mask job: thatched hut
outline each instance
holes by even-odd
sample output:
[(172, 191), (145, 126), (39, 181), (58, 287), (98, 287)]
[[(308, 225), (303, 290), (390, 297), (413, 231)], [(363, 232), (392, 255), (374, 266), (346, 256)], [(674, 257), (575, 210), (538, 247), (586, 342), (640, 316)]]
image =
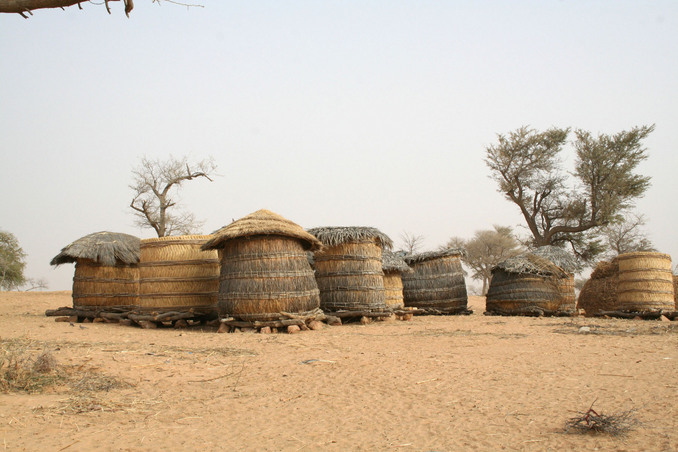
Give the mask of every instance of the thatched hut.
[(109, 232), (97, 232), (83, 237), (63, 248), (60, 253), (51, 260), (51, 265), (57, 266), (67, 263), (75, 263), (75, 271), (73, 281), (73, 307), (77, 309), (100, 311), (131, 307), (137, 303), (138, 291), (139, 270), (137, 265), (140, 257), (140, 239), (128, 234)]
[(218, 292), (220, 264), (217, 251), (204, 251), (200, 248), (213, 236), (207, 235), (183, 235), (144, 239), (140, 242), (139, 307), (142, 312), (151, 312), (155, 313), (170, 312), (193, 314), (197, 317), (215, 317)]
[(413, 271), (407, 264), (401, 256), (390, 251), (384, 250), (382, 254), (382, 268), (384, 275), (385, 302), (388, 307), (395, 310), (404, 308), (402, 273)]
[(574, 304), (570, 303), (569, 298), (563, 296), (563, 290), (564, 280), (569, 280), (570, 274), (545, 257), (532, 253), (527, 253), (507, 259), (495, 266), (492, 271), (492, 277), (486, 299), (486, 310), (487, 314), (508, 315), (572, 315), (574, 311)]
[(559, 312), (564, 313), (574, 313), (576, 309), (576, 299), (574, 279), (574, 274), (577, 269), (577, 262), (572, 254), (561, 248), (553, 246), (542, 246), (532, 251), (533, 254), (543, 257), (547, 259), (559, 267), (567, 273), (567, 277), (559, 278), (555, 280), (557, 289), (561, 296), (561, 300)]
[(673, 276), (671, 270), (671, 257), (667, 254), (652, 252), (636, 252), (618, 255), (617, 259), (619, 266), (619, 281), (617, 310), (624, 312), (648, 312), (671, 311), (675, 310), (675, 302), (673, 284)]
[(293, 315), (299, 317), (310, 315), (318, 310), (320, 304), (319, 291), (306, 252), (321, 249), (321, 243), (299, 225), (269, 210), (259, 210), (224, 227), (214, 233), (214, 237), (202, 246), (206, 250), (220, 250), (222, 254), (218, 307), (220, 318), (232, 317), (244, 321), (272, 321)]
[(578, 297), (577, 308), (584, 310), (587, 316), (599, 316), (601, 311), (613, 311), (617, 309), (617, 295), (619, 280), (619, 266), (617, 260), (613, 259), (611, 262), (603, 261), (599, 262), (582, 288)]
[(385, 302), (384, 275), (382, 269), (382, 250), (392, 248), (392, 240), (376, 228), (368, 227), (320, 227), (307, 230), (323, 243), (324, 248), (315, 253), (315, 262), (316, 278), (320, 291), (321, 309), (328, 312), (336, 313), (347, 311), (366, 315), (390, 312)]
[(461, 261), (464, 251), (460, 249), (447, 249), (443, 250), (404, 256), (405, 262), (412, 268), (413, 272), (402, 274), (404, 301), (405, 306), (415, 308), (428, 314), (463, 314), (470, 313), (467, 308), (468, 298)]

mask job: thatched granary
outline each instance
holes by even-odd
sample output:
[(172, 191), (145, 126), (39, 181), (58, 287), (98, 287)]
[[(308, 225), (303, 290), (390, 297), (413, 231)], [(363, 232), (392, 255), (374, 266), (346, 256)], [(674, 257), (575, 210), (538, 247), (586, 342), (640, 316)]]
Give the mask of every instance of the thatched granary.
[(382, 268), (384, 275), (385, 303), (390, 309), (402, 309), (404, 306), (402, 274), (406, 272), (412, 272), (412, 270), (407, 264), (401, 256), (390, 251), (384, 250), (382, 254)]
[(321, 310), (335, 313), (345, 311), (368, 313), (383, 313), (389, 311), (385, 301), (384, 276), (382, 269), (382, 250), (392, 248), (392, 240), (376, 228), (368, 227), (320, 227), (307, 230), (323, 243), (324, 248), (314, 254), (317, 284), (320, 290)]
[(83, 237), (63, 248), (59, 254), (52, 259), (51, 264), (56, 266), (67, 263), (75, 263), (75, 271), (73, 281), (73, 308), (98, 309), (133, 306), (137, 303), (138, 291), (139, 270), (137, 266), (140, 256), (140, 239), (129, 234), (109, 232), (97, 232)]
[(443, 250), (404, 256), (405, 262), (412, 268), (413, 272), (402, 274), (404, 301), (405, 306), (412, 307), (429, 314), (455, 314), (468, 313), (468, 298), (461, 261), (464, 251), (460, 249), (447, 249)]
[(193, 313), (197, 316), (216, 316), (216, 306), (218, 293), (220, 264), (217, 251), (204, 251), (200, 248), (213, 236), (207, 235), (186, 235), (144, 239), (140, 241), (141, 249), (139, 267), (139, 307), (141, 311), (160, 313), (165, 312)]
[(486, 298), (486, 311), (491, 314), (506, 315), (572, 315), (574, 311), (574, 306), (569, 297), (563, 296), (565, 286), (571, 275), (549, 259), (533, 253), (526, 253), (508, 259), (496, 265), (492, 272), (492, 278)]
[(319, 291), (306, 252), (321, 249), (321, 243), (299, 225), (269, 210), (259, 210), (227, 225), (214, 233), (214, 237), (202, 246), (206, 250), (220, 250), (222, 255), (218, 305), (220, 317), (231, 317), (245, 321), (269, 321), (283, 318), (285, 314), (303, 316), (317, 311), (320, 304)]
[(617, 310), (624, 312), (648, 312), (671, 311), (675, 310), (675, 299), (673, 285), (673, 276), (671, 270), (671, 257), (667, 254), (655, 252), (635, 252), (622, 254), (616, 257), (619, 267), (619, 284), (617, 296)]
[(600, 315), (600, 311), (613, 311), (617, 309), (617, 295), (619, 280), (619, 266), (617, 260), (613, 259), (611, 262), (603, 261), (599, 262), (582, 288), (578, 297), (577, 308), (584, 310), (587, 316), (593, 316)]
[(556, 279), (556, 285), (561, 297), (561, 301), (559, 311), (562, 313), (574, 313), (576, 308), (576, 298), (574, 282), (574, 274), (577, 269), (577, 262), (572, 254), (561, 248), (553, 246), (542, 246), (532, 251), (532, 254), (546, 258), (566, 272), (568, 276)]

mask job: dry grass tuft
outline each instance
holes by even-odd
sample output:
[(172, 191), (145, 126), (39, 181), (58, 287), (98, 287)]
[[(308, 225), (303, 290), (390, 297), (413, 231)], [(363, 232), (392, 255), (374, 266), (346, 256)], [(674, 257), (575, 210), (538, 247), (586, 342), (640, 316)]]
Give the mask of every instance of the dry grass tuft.
[(1, 340), (2, 349), (0, 355), (0, 391), (4, 393), (22, 391), (30, 393), (42, 392), (46, 387), (57, 385), (67, 378), (60, 370), (54, 356), (48, 351), (43, 351), (34, 358), (35, 351), (31, 349), (32, 342), (23, 340)]
[(599, 413), (593, 409), (593, 403), (587, 412), (579, 413), (579, 415), (568, 420), (566, 424), (565, 431), (569, 433), (570, 431), (583, 434), (608, 434), (614, 436), (622, 436), (633, 430), (641, 424), (635, 416), (636, 409), (630, 410), (608, 415), (609, 414)]

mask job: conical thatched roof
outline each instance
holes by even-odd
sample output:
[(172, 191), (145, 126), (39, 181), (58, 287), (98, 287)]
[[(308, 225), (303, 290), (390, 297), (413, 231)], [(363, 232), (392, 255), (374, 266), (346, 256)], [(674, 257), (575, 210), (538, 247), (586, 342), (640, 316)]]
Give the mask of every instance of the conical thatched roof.
[(50, 264), (56, 266), (66, 263), (71, 263), (75, 262), (79, 259), (88, 259), (106, 266), (114, 266), (119, 263), (126, 264), (135, 264), (139, 262), (140, 252), (140, 238), (128, 234), (103, 231), (87, 235), (75, 241), (62, 249), (60, 253), (51, 260)]
[(390, 249), (393, 244), (392, 240), (385, 234), (377, 229), (372, 227), (318, 227), (309, 229), (308, 232), (318, 238), (325, 246), (336, 246), (341, 244), (354, 242), (366, 239), (372, 239), (384, 249)]
[(577, 268), (576, 260), (572, 254), (561, 248), (549, 245), (537, 248), (531, 252), (532, 254), (544, 257), (564, 270), (569, 273), (574, 273)]
[(554, 276), (563, 278), (567, 276), (567, 272), (549, 260), (541, 256), (530, 253), (527, 253), (509, 258), (495, 266), (492, 271), (502, 270), (508, 273), (519, 274), (533, 274), (543, 276)]
[(389, 251), (384, 251), (382, 254), (382, 268), (384, 272), (411, 272), (412, 270), (403, 259), (400, 255)]
[(320, 249), (323, 245), (315, 237), (307, 232), (299, 225), (275, 213), (268, 210), (262, 209), (248, 215), (225, 226), (213, 233), (214, 237), (202, 246), (202, 250), (209, 250), (223, 248), (225, 242), (229, 240), (246, 237), (262, 235), (274, 235), (292, 237), (300, 240), (305, 249), (313, 251)]
[(445, 257), (456, 256), (463, 257), (466, 253), (464, 249), (458, 248), (450, 248), (442, 250), (427, 252), (417, 254), (405, 255), (403, 258), (407, 264), (409, 264), (431, 260)]

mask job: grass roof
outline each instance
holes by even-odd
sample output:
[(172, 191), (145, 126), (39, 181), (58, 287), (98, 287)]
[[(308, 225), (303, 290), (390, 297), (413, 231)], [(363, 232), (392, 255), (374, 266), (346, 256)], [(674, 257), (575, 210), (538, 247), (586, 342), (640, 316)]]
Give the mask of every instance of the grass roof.
[(368, 239), (372, 239), (384, 249), (391, 249), (393, 245), (392, 240), (387, 235), (375, 228), (371, 227), (318, 227), (309, 229), (308, 232), (318, 238), (325, 246), (336, 246), (346, 243), (350, 243)]
[(262, 235), (270, 235), (285, 236), (295, 238), (301, 241), (304, 249), (314, 251), (319, 249), (323, 246), (318, 239), (304, 230), (301, 226), (275, 213), (268, 210), (262, 209), (248, 215), (225, 226), (213, 233), (214, 238), (208, 241), (203, 245), (202, 249), (207, 250), (223, 248), (226, 241), (241, 238)]
[(62, 249), (60, 253), (51, 260), (50, 264), (56, 266), (66, 263), (71, 263), (75, 262), (79, 259), (88, 259), (106, 266), (114, 266), (119, 263), (126, 264), (135, 264), (139, 262), (140, 250), (140, 238), (127, 234), (102, 231), (85, 236), (75, 241)]
[(405, 255), (403, 258), (407, 264), (411, 264), (445, 257), (457, 256), (462, 257), (466, 254), (465, 250), (460, 248), (449, 248), (442, 250), (434, 251), (415, 254)]
[(538, 255), (547, 259), (569, 273), (574, 273), (577, 268), (577, 263), (573, 255), (564, 249), (558, 247), (547, 245), (549, 246), (543, 246), (532, 250), (532, 254)]
[(526, 253), (509, 258), (495, 266), (492, 271), (502, 270), (508, 273), (519, 274), (533, 274), (543, 276), (567, 277), (568, 273), (548, 259), (544, 257), (531, 253)]
[(388, 251), (383, 251), (382, 256), (382, 268), (384, 272), (408, 272), (413, 271), (407, 264), (401, 256), (395, 253)]

